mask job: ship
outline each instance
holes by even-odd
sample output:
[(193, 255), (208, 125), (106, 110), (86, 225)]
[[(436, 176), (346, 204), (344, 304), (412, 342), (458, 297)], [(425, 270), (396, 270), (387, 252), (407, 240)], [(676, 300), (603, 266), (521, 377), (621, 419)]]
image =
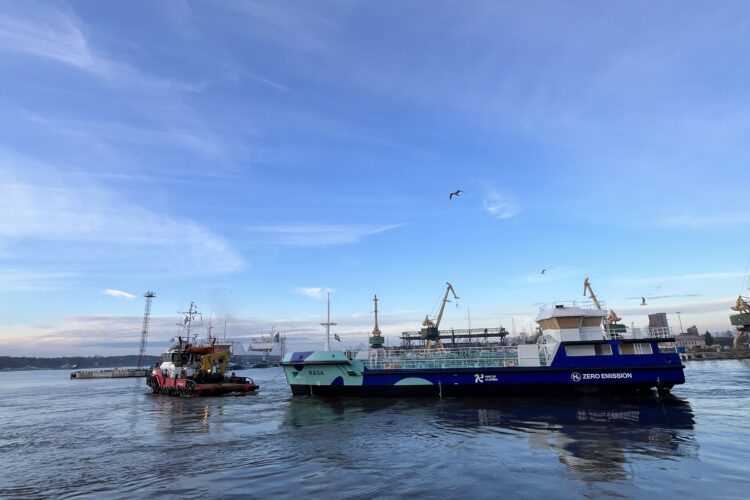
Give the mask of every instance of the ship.
[(248, 393), (257, 391), (260, 387), (250, 378), (226, 374), (230, 355), (229, 346), (219, 342), (210, 333), (205, 341), (199, 343), (197, 336), (193, 336), (193, 321), (200, 315), (195, 304), (191, 301), (188, 311), (184, 313), (180, 326), (185, 328), (185, 337), (179, 334), (175, 342), (171, 343), (157, 363), (146, 377), (146, 382), (154, 394), (164, 394), (172, 396), (211, 396), (235, 393)]
[(92, 370), (78, 370), (70, 373), (70, 379), (90, 379), (113, 378), (122, 378), (143, 377), (147, 376), (148, 369), (142, 368), (116, 368), (112, 369)]
[[(398, 347), (386, 347), (377, 322), (377, 296), (375, 296), (375, 326), (368, 348), (355, 351), (336, 351), (330, 347), (330, 300), (329, 302), (325, 349), (317, 351), (291, 352), (285, 355), (281, 364), (293, 395), (376, 397), (460, 397), (646, 393), (668, 394), (674, 386), (685, 382), (684, 367), (675, 349), (674, 338), (669, 328), (636, 329), (625, 327), (614, 312), (606, 310), (598, 300), (586, 278), (583, 295), (589, 293), (593, 302), (560, 302), (541, 306), (536, 319), (539, 335), (534, 344), (508, 345), (502, 331), (491, 332), (487, 329), (470, 329), (463, 339), (456, 339), (455, 332), (438, 330), (450, 291), (457, 300), (452, 284), (448, 282), (437, 319), (426, 317), (419, 332), (421, 342), (415, 347), (412, 335), (406, 332), (402, 338), (409, 340)], [(490, 335), (495, 335), (497, 341), (490, 341)]]
[(236, 341), (232, 341), (232, 350), (231, 363), (240, 366), (254, 368), (261, 368), (278, 365), (282, 359), (285, 352), (286, 340), (284, 335), (272, 329), (270, 333), (260, 335), (251, 337), (249, 342), (248, 349), (244, 349), (241, 343)]

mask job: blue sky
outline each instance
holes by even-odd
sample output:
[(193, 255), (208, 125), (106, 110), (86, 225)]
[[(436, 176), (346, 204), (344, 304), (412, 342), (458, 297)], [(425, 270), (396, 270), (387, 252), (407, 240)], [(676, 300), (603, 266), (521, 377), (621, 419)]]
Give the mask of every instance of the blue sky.
[[(193, 300), (218, 324), (227, 319), (229, 334), (241, 338), (273, 327), (288, 332), (292, 344), (307, 345), (321, 338), (325, 290), (331, 290), (337, 330), (351, 345), (364, 341), (372, 322), (372, 294), (380, 295), (381, 327), (389, 336), (414, 327), (433, 307), (446, 281), (452, 282), (462, 301), (446, 313), (443, 326), (493, 326), (530, 325), (541, 302), (581, 299), (583, 278), (589, 276), (596, 292), (630, 324), (644, 325), (650, 312), (682, 313), (683, 326), (728, 330), (729, 304), (748, 287), (749, 246), (747, 193), (750, 133), (750, 10), (746, 2), (658, 2), (331, 2), (181, 1), (91, 2), (0, 2), (0, 354), (113, 354), (137, 350), (144, 291), (156, 291), (150, 352), (158, 353), (175, 330), (176, 313)], [(465, 190), (459, 199), (448, 200), (449, 192)]]

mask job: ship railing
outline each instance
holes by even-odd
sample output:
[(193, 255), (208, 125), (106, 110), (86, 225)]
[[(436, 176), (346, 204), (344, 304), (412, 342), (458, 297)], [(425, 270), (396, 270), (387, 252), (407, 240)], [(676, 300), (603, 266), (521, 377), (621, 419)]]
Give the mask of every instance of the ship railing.
[(671, 327), (649, 327), (647, 330), (651, 338), (670, 338), (674, 337)]
[[(539, 308), (540, 311), (551, 309), (556, 309), (560, 307), (576, 307), (582, 309), (589, 309), (593, 310), (598, 309), (597, 305), (590, 301), (557, 301), (555, 302), (546, 304), (542, 304)], [(603, 301), (599, 301), (599, 304), (603, 310), (607, 309), (606, 305)]]
[(673, 338), (673, 333), (671, 327), (645, 327), (641, 328), (625, 327), (624, 329), (618, 328), (617, 329), (604, 325), (602, 331), (604, 338), (609, 340), (616, 339), (641, 339), (664, 338)]
[(495, 346), (480, 348), (451, 348), (370, 350), (367, 365), (369, 369), (419, 369), (442, 368), (510, 367), (518, 365), (518, 350), (516, 346)]

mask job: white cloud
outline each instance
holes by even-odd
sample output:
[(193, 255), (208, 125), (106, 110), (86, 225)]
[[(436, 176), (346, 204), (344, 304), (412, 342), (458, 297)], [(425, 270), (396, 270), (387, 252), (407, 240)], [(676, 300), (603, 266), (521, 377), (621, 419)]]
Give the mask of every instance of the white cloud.
[[(26, 269), (0, 269), (0, 291), (49, 291), (57, 288), (61, 282), (77, 276), (77, 273), (67, 272), (54, 272)], [(4, 258), (8, 258), (12, 255), (5, 255)]]
[(326, 293), (330, 293), (334, 291), (331, 289), (325, 289), (318, 287), (308, 287), (310, 288), (302, 287), (298, 287), (291, 290), (295, 293), (298, 294), (315, 299), (319, 300), (324, 298)]
[(124, 83), (164, 90), (201, 91), (203, 87), (173, 81), (145, 76), (131, 66), (108, 57), (92, 48), (82, 25), (71, 12), (41, 4), (25, 3), (26, 11), (23, 15), (14, 17), (0, 12), (0, 50), (24, 53), (65, 64), (103, 79), (111, 83)]
[[(135, 262), (136, 249), (148, 254), (142, 263), (163, 272), (183, 272), (189, 270), (193, 273), (206, 274), (223, 274), (241, 270), (244, 266), (243, 260), (237, 251), (221, 237), (191, 220), (158, 213), (91, 181), (86, 182), (79, 179), (72, 183), (68, 177), (43, 164), (17, 156), (4, 155), (0, 152), (0, 236), (10, 241), (43, 243), (52, 241), (58, 243), (56, 253), (44, 252), (43, 257), (50, 260), (58, 259), (69, 250), (67, 258), (87, 263), (100, 253), (112, 256), (122, 254), (130, 256), (129, 262)], [(86, 258), (82, 258), (77, 250), (82, 244), (87, 246)]]
[(613, 282), (617, 285), (629, 286), (630, 285), (641, 285), (658, 284), (666, 282), (694, 281), (703, 280), (726, 279), (745, 277), (746, 273), (742, 272), (719, 272), (713, 273), (688, 274), (667, 276), (649, 277), (638, 277), (616, 278)]
[(394, 225), (378, 226), (336, 225), (296, 225), (258, 226), (251, 229), (266, 234), (265, 238), (276, 244), (291, 246), (330, 246), (356, 243), (366, 236), (377, 234), (401, 227), (403, 223)]
[(127, 292), (115, 289), (107, 289), (100, 293), (114, 297), (125, 298), (131, 301), (135, 296), (135, 295)]
[(516, 201), (511, 197), (492, 190), (485, 198), (483, 201), (483, 206), (486, 212), (498, 219), (508, 219), (517, 215), (521, 211)]

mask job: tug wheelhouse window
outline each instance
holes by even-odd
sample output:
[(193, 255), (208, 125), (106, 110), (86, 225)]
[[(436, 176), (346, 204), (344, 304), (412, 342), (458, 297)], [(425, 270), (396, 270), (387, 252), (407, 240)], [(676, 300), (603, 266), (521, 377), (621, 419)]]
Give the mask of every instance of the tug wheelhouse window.
[(610, 344), (574, 344), (574, 345), (565, 345), (566, 355), (570, 357), (585, 356), (608, 356), (612, 355), (612, 350)]
[(634, 343), (621, 343), (619, 349), (620, 355), (630, 355), (649, 354), (653, 353), (652, 345), (648, 342), (636, 342)]

